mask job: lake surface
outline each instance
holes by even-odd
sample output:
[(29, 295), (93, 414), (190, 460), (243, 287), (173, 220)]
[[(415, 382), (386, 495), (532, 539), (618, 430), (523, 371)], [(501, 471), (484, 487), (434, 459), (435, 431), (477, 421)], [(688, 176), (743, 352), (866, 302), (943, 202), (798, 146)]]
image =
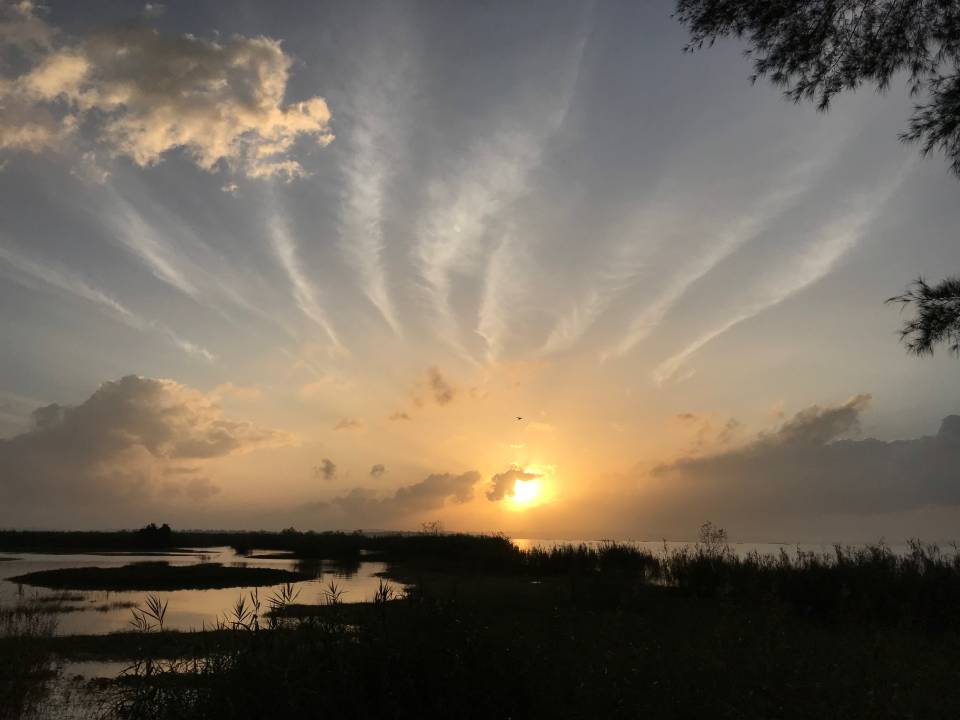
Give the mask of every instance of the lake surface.
[[(239, 587), (207, 590), (141, 591), (72, 591), (54, 590), (11, 582), (8, 578), (38, 571), (77, 567), (119, 567), (133, 563), (164, 561), (174, 566), (214, 562), (229, 566), (263, 567), (310, 573), (311, 579), (294, 583), (297, 603), (322, 604), (329, 583), (334, 582), (343, 593), (341, 601), (347, 603), (371, 600), (382, 579), (376, 575), (386, 569), (385, 563), (373, 561), (361, 562), (348, 567), (325, 561), (304, 561), (293, 558), (259, 558), (257, 553), (277, 555), (274, 551), (256, 551), (246, 556), (237, 554), (230, 548), (200, 548), (178, 554), (64, 554), (8, 553), (9, 560), (0, 561), (0, 607), (38, 599), (68, 598), (62, 604), (63, 612), (57, 613), (57, 634), (101, 634), (130, 629), (131, 608), (143, 605), (148, 595), (157, 595), (168, 604), (165, 628), (177, 630), (200, 630), (213, 625), (229, 611), (240, 596), (247, 598), (254, 588)], [(283, 586), (277, 585), (255, 588), (262, 602)], [(401, 586), (390, 584), (397, 591)]]

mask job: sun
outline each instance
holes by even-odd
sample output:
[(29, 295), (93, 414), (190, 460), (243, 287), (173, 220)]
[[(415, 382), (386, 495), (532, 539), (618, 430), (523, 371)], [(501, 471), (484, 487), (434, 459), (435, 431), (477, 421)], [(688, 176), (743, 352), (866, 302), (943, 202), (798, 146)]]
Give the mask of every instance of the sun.
[(528, 479), (517, 478), (512, 489), (512, 493), (507, 496), (506, 508), (512, 511), (521, 511), (533, 508), (551, 501), (555, 493), (554, 484), (555, 467), (552, 465), (534, 464), (515, 465), (514, 468), (526, 475)]
[(518, 481), (514, 487), (512, 499), (514, 504), (521, 507), (536, 504), (541, 494), (541, 482), (535, 479), (534, 480)]

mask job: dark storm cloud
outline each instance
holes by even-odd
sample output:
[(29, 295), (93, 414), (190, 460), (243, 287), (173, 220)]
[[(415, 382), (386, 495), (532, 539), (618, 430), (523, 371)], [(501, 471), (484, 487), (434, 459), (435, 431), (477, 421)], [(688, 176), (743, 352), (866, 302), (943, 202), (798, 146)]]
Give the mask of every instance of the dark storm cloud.
[(931, 505), (960, 505), (960, 415), (945, 417), (937, 435), (894, 441), (844, 439), (859, 428), (859, 417), (871, 398), (861, 394), (840, 405), (824, 408), (814, 406), (801, 411), (775, 431), (761, 434), (751, 442), (736, 449), (703, 457), (689, 457), (655, 468), (653, 476), (669, 483), (674, 491), (687, 493), (698, 504), (784, 512), (868, 514), (905, 511)]
[(102, 385), (90, 398), (76, 406), (52, 404), (33, 411), (33, 429), (0, 442), (0, 496), (8, 509), (22, 502), (44, 501), (44, 509), (52, 513), (58, 501), (130, 498), (151, 493), (155, 486), (180, 491), (195, 499), (216, 492), (209, 480), (193, 478), (182, 482), (162, 481), (163, 477), (193, 475), (199, 468), (196, 463), (261, 447), (286, 444), (292, 439), (285, 433), (223, 418), (220, 408), (210, 397), (172, 381), (129, 376)]
[(512, 497), (517, 482), (529, 481), (541, 476), (536, 473), (529, 473), (517, 467), (512, 467), (504, 472), (494, 475), (491, 479), (491, 487), (486, 493), (487, 499), (494, 502), (500, 501), (506, 497)]
[(430, 475), (421, 482), (399, 488), (390, 502), (404, 512), (435, 509), (443, 505), (448, 499), (455, 503), (464, 503), (472, 500), (474, 487), (480, 479), (479, 473), (472, 471), (457, 475), (447, 473)]
[(357, 487), (331, 500), (312, 504), (302, 509), (309, 513), (310, 521), (343, 527), (369, 527), (374, 524), (391, 525), (403, 522), (412, 515), (439, 510), (449, 503), (462, 504), (473, 500), (475, 487), (481, 480), (480, 474), (474, 470), (459, 474), (444, 473), (430, 475), (419, 482), (401, 487), (390, 496), (379, 498), (377, 492), (371, 489)]

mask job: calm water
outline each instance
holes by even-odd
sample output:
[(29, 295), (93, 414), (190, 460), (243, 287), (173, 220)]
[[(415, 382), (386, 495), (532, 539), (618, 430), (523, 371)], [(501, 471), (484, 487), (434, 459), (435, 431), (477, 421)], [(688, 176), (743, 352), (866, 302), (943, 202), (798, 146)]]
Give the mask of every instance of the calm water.
[[(203, 548), (191, 553), (138, 555), (120, 554), (12, 554), (13, 560), (0, 561), (0, 607), (39, 598), (68, 597), (62, 607), (69, 612), (58, 613), (58, 634), (100, 634), (130, 629), (131, 607), (144, 604), (147, 595), (156, 594), (169, 604), (164, 627), (179, 630), (199, 630), (212, 625), (228, 611), (240, 596), (247, 597), (253, 588), (238, 587), (225, 589), (164, 591), (155, 593), (140, 591), (61, 591), (16, 584), (8, 578), (36, 571), (73, 567), (116, 567), (142, 561), (165, 561), (172, 565), (186, 565), (204, 562), (214, 562), (229, 565), (297, 570), (311, 573), (312, 579), (293, 584), (298, 592), (297, 603), (321, 604), (325, 589), (332, 580), (343, 591), (342, 602), (360, 602), (372, 599), (381, 579), (375, 575), (387, 568), (381, 562), (363, 562), (348, 568), (324, 562), (305, 562), (294, 559), (268, 559), (237, 555), (231, 548)], [(258, 591), (262, 602), (281, 586), (259, 586)]]

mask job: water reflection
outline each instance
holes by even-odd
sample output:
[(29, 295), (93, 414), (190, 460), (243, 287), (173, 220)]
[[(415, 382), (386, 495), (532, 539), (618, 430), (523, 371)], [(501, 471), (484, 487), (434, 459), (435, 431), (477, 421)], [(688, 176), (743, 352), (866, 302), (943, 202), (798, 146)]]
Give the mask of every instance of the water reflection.
[(350, 579), (354, 577), (360, 572), (361, 562), (360, 557), (346, 557), (327, 561), (327, 566), (331, 572), (339, 578)]
[[(14, 583), (6, 579), (31, 572), (76, 567), (117, 567), (133, 563), (162, 563), (176, 566), (210, 562), (235, 565), (293, 570), (307, 574), (309, 579), (294, 583), (298, 603), (317, 604), (324, 602), (324, 590), (333, 578), (343, 591), (342, 601), (348, 603), (372, 600), (380, 582), (378, 574), (386, 569), (385, 563), (365, 560), (339, 561), (297, 559), (284, 553), (253, 551), (241, 556), (229, 548), (205, 548), (200, 552), (169, 554), (86, 554), (82, 555), (22, 554), (0, 564), (0, 606), (34, 602), (63, 610), (58, 615), (57, 634), (101, 634), (130, 629), (130, 608), (143, 605), (148, 595), (157, 593), (168, 605), (165, 627), (175, 630), (200, 630), (213, 626), (241, 595), (247, 596), (253, 588), (241, 587), (205, 590), (178, 590), (153, 593), (142, 591), (56, 591)], [(260, 597), (267, 597), (282, 586), (259, 587)]]

